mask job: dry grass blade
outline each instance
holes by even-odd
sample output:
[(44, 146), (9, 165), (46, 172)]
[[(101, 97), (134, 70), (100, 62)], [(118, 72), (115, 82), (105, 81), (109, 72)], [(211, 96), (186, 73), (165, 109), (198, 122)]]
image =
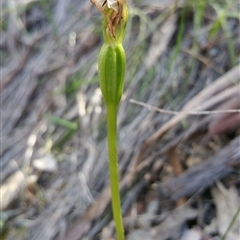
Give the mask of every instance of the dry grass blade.
[(153, 35), (151, 42), (150, 48), (146, 57), (145, 65), (147, 69), (149, 69), (154, 66), (159, 58), (163, 53), (167, 47), (176, 28), (176, 22), (177, 18), (176, 14), (172, 14), (163, 24), (160, 29), (156, 30)]
[[(240, 64), (235, 67), (225, 74), (219, 78), (214, 82), (210, 85), (204, 89), (193, 98), (182, 108), (181, 112), (195, 111), (202, 111), (213, 106), (214, 105), (221, 102), (230, 97), (234, 94), (239, 94), (239, 87), (238, 85), (240, 81), (239, 70)], [(147, 149), (152, 143), (158, 139), (167, 131), (187, 116), (184, 114), (178, 114), (167, 122), (158, 130), (144, 142), (144, 143), (135, 159), (136, 165), (139, 162)]]
[(148, 104), (139, 101), (133, 100), (135, 99), (130, 99), (130, 102), (147, 108), (150, 110), (148, 111), (156, 111), (162, 113), (173, 115), (208, 115), (215, 114), (232, 113), (240, 113), (240, 109), (233, 109), (219, 110), (201, 111), (174, 111), (163, 109), (158, 108)]

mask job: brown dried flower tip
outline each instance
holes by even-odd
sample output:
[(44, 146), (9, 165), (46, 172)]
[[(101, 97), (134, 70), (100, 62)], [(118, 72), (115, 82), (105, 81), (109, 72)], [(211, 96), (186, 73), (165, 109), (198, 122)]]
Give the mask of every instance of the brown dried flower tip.
[(125, 2), (125, 0), (90, 0), (97, 8), (106, 18), (108, 23), (107, 26), (109, 32), (111, 36), (115, 38), (116, 28), (120, 23), (120, 21), (123, 17), (123, 9)]

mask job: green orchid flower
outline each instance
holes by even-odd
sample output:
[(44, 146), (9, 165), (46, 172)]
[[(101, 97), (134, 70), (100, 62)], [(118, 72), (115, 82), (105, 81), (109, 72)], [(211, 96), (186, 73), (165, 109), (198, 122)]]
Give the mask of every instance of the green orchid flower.
[(106, 104), (107, 108), (108, 141), (109, 170), (111, 191), (112, 195), (112, 206), (114, 219), (116, 227), (116, 231), (118, 240), (125, 240), (121, 208), (118, 167), (117, 144), (117, 113), (118, 107), (123, 91), (126, 62), (125, 52), (122, 46), (122, 43), (126, 27), (128, 16), (127, 6), (125, 0), (90, 0), (104, 16), (102, 26), (104, 39), (104, 43), (99, 54), (98, 65), (99, 78), (100, 86), (104, 100)]

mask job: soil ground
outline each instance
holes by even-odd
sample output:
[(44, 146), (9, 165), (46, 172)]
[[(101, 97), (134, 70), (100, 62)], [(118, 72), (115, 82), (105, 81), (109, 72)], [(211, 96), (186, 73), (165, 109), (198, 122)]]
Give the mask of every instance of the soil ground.
[[(239, 238), (240, 211), (239, 206), (240, 125), (239, 4), (238, 0), (220, 1), (133, 1), (129, 2), (129, 20), (124, 42), (127, 58), (127, 69), (124, 93), (118, 113), (119, 141), (119, 165), (121, 178), (122, 207), (127, 240), (141, 239), (152, 240), (235, 240)], [(1, 214), (0, 219), (1, 239), (14, 240), (41, 240), (116, 239), (111, 212), (111, 198), (109, 188), (106, 133), (106, 110), (98, 84), (97, 57), (103, 41), (101, 30), (101, 15), (89, 1), (77, 0), (25, 0), (2, 1), (1, 14), (1, 83), (0, 87), (1, 109), (1, 154), (0, 158), (1, 168)]]

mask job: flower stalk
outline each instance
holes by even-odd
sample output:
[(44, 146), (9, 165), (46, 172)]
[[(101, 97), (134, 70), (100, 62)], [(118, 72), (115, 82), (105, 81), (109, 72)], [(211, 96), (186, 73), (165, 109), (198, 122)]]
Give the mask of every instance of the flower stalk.
[(123, 90), (126, 61), (125, 52), (122, 46), (122, 43), (128, 18), (128, 14), (126, 0), (90, 0), (104, 16), (102, 24), (104, 43), (99, 54), (98, 65), (100, 87), (107, 109), (108, 149), (109, 167), (110, 183), (112, 198), (112, 207), (114, 220), (115, 222), (117, 238), (119, 240), (125, 240), (123, 225), (121, 206), (119, 182), (118, 162), (117, 141), (117, 115), (119, 103), (120, 102)]
[(125, 239), (124, 232), (121, 207), (120, 193), (119, 180), (118, 166), (117, 145), (117, 108), (113, 105), (107, 105), (107, 110), (108, 142), (108, 147), (109, 165), (109, 169), (110, 183), (112, 199), (112, 206), (113, 216), (115, 224), (117, 237), (118, 240), (123, 240)]

